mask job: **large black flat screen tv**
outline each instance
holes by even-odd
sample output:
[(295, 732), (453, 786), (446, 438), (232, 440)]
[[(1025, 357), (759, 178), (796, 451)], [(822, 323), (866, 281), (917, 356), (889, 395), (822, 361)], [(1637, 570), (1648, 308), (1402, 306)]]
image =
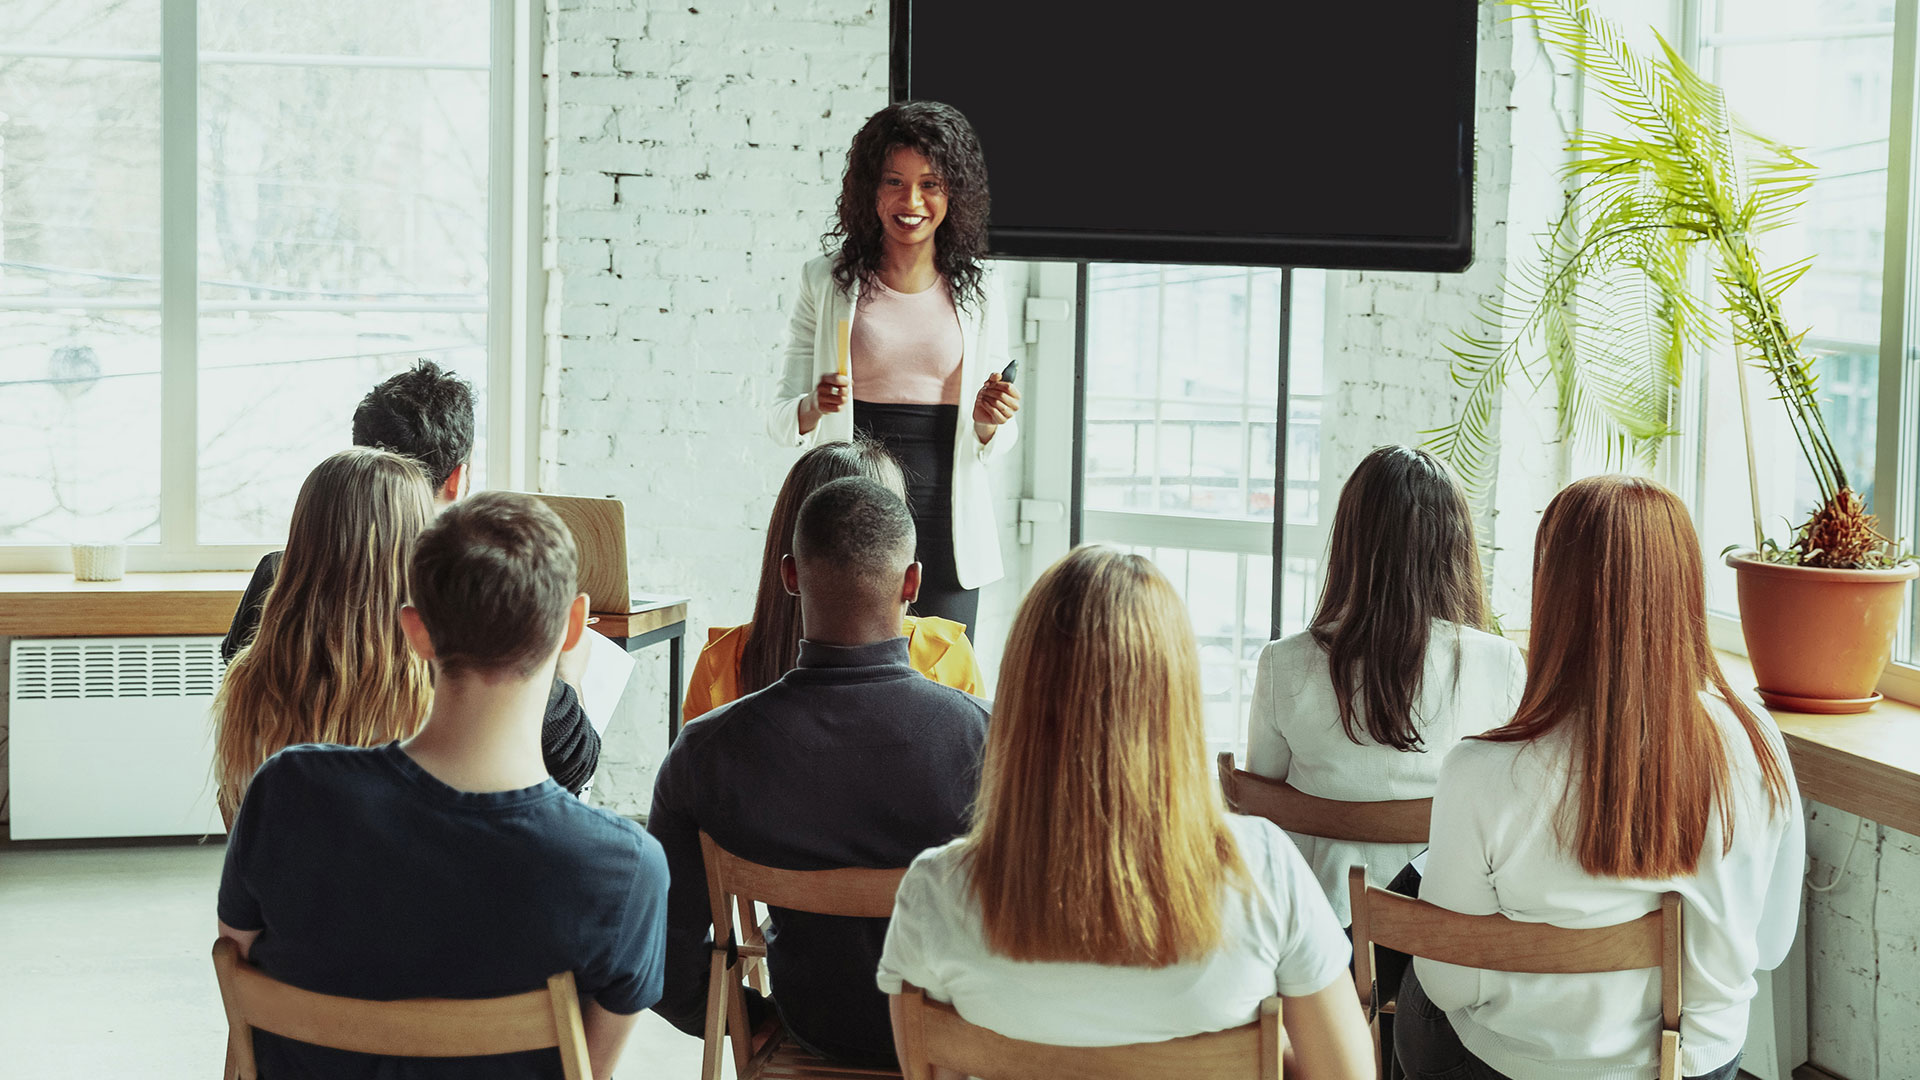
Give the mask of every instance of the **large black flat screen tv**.
[(985, 150), (992, 191), (991, 251), (1005, 257), (1415, 270), (1461, 270), (1471, 262), (1476, 0), (1187, 0), (1151, 6), (1056, 0), (892, 0), (891, 97), (945, 101), (970, 117)]

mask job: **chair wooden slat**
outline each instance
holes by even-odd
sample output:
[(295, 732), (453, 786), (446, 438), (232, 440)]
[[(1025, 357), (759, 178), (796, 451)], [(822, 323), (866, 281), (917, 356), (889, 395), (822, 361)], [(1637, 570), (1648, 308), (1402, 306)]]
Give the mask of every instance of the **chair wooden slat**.
[(1364, 868), (1356, 866), (1349, 871), (1356, 986), (1364, 1006), (1375, 1007), (1373, 948), (1377, 945), (1414, 956), (1456, 965), (1500, 972), (1573, 975), (1658, 968), (1661, 973), (1662, 1025), (1659, 1055), (1662, 1080), (1678, 1074), (1684, 908), (1678, 892), (1664, 894), (1660, 910), (1614, 926), (1577, 929), (1513, 920), (1499, 914), (1470, 916), (1366, 885)]
[(472, 1057), (551, 1048), (558, 1049), (568, 1080), (591, 1075), (572, 973), (557, 974), (540, 990), (489, 999), (414, 999), (395, 1001), (371, 1001), (310, 992), (276, 981), (240, 959), (234, 941), (222, 937), (214, 945), (214, 962), (230, 1024), (230, 1056), (237, 1078), (254, 1080), (251, 1030), (259, 1029), (299, 1041), (340, 1050), (396, 1057)]
[(1432, 799), (1356, 802), (1326, 799), (1304, 793), (1290, 785), (1238, 769), (1232, 751), (1219, 753), (1217, 763), (1222, 791), (1229, 808), (1238, 813), (1266, 818), (1290, 832), (1344, 842), (1425, 844), (1428, 840)]
[(1278, 996), (1266, 999), (1255, 1022), (1233, 1029), (1158, 1042), (1104, 1047), (1064, 1047), (1012, 1039), (964, 1021), (951, 1006), (928, 999), (917, 987), (907, 985), (900, 996), (903, 1013), (903, 1064), (907, 1080), (922, 1080), (935, 1067), (945, 1067), (985, 1080), (1280, 1080), (1284, 1039), (1281, 1029), (1281, 1004)]
[(890, 917), (893, 898), (905, 869), (877, 869), (855, 868), (808, 871), (777, 869), (743, 859), (710, 842), (703, 834), (703, 854), (712, 853), (731, 893), (775, 907), (826, 915), (857, 917)]
[[(892, 914), (894, 897), (906, 869), (843, 869), (816, 871), (779, 870), (743, 859), (723, 849), (704, 831), (700, 835), (714, 928), (714, 945), (703, 1058), (703, 1080), (719, 1080), (723, 1044), (731, 1046), (737, 1080), (871, 1080), (901, 1076), (895, 1071), (850, 1067), (826, 1061), (801, 1050), (773, 1020), (760, 1031), (749, 1031), (743, 978), (764, 977), (765, 940), (760, 928), (753, 923), (754, 902), (796, 911), (850, 917), (886, 917)], [(736, 915), (743, 925), (735, 929)]]
[(1412, 955), (1461, 966), (1516, 973), (1571, 974), (1606, 972), (1661, 967), (1662, 916), (1657, 911), (1615, 926), (1572, 930), (1548, 924), (1513, 920), (1498, 914), (1480, 916), (1464, 915), (1425, 902), (1375, 888), (1368, 895), (1368, 935), (1374, 944)]

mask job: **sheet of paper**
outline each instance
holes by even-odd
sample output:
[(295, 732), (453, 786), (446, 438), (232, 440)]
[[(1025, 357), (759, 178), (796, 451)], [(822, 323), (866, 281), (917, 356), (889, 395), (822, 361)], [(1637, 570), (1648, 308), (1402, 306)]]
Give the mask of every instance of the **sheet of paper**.
[[(1428, 854), (1428, 850), (1423, 850), (1411, 860), (1411, 864), (1416, 872), (1424, 878), (1426, 867)], [(591, 719), (591, 712), (588, 717)]]
[(588, 631), (588, 660), (580, 691), (581, 705), (596, 732), (604, 734), (624, 693), (636, 662), (623, 648), (598, 632)]

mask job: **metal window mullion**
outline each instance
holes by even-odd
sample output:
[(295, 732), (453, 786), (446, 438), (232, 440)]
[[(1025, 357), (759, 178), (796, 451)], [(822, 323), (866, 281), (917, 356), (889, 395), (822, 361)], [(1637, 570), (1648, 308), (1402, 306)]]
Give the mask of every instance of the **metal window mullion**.
[(162, 0), (162, 107), (161, 214), (160, 533), (162, 549), (183, 552), (197, 544), (197, 167), (197, 0)]
[(485, 338), (487, 345), (487, 451), (485, 465), (487, 486), (508, 489), (528, 487), (522, 468), (516, 468), (524, 434), (515, 422), (525, 401), (524, 390), (515, 378), (514, 319), (508, 315), (514, 292), (514, 194), (516, 189), (514, 132), (517, 89), (514, 0), (491, 0), (488, 148), (487, 227), (488, 308)]
[[(1920, 515), (1914, 496), (1920, 441), (1920, 366), (1915, 363), (1911, 270), (1915, 160), (1916, 93), (1920, 93), (1920, 81), (1916, 77), (1916, 48), (1920, 35), (1920, 0), (1896, 0), (1884, 261), (1883, 265), (1878, 414), (1876, 420), (1875, 509), (1883, 521), (1895, 523), (1889, 533), (1913, 537)], [(1894, 649), (1895, 658), (1909, 656), (1915, 629), (1910, 623), (1901, 627)]]

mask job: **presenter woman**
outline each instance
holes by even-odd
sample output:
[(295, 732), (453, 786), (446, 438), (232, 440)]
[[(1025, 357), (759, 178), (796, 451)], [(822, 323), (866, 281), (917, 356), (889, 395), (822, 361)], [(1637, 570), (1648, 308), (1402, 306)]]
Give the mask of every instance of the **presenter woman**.
[(1006, 320), (994, 279), (983, 262), (989, 201), (986, 169), (977, 138), (963, 115), (942, 103), (916, 101), (890, 105), (867, 120), (850, 147), (834, 225), (825, 240), (837, 249), (806, 264), (790, 327), (790, 343), (768, 430), (778, 442), (796, 447), (852, 439), (856, 430), (882, 442), (903, 463), (924, 578), (913, 614), (951, 619), (975, 633), (979, 588), (1003, 576), (986, 463), (1013, 448), (1020, 394), (1001, 374), (1008, 364)]

